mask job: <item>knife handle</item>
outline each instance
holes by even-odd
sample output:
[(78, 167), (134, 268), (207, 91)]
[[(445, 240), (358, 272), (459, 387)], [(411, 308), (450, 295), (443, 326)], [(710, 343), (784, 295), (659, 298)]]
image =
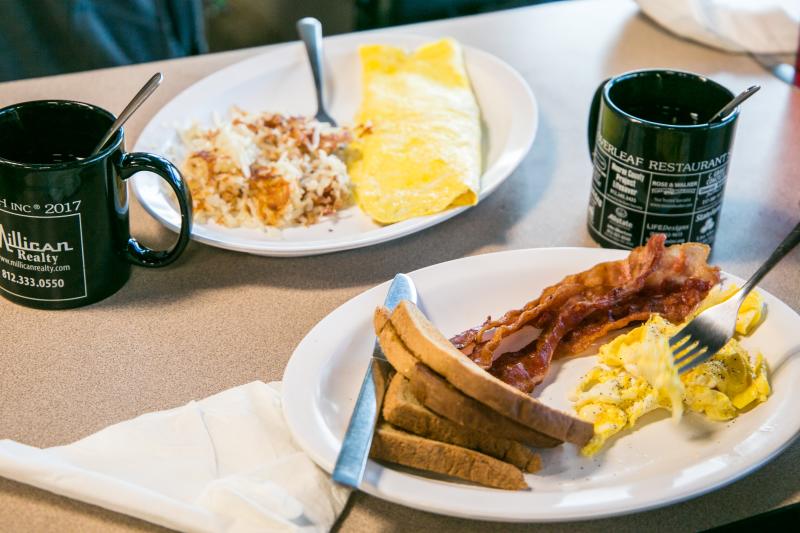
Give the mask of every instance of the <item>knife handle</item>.
[(390, 367), (387, 362), (371, 358), (352, 414), (332, 476), (335, 482), (354, 488), (358, 488), (363, 478), (376, 423), (380, 412), (385, 391)]

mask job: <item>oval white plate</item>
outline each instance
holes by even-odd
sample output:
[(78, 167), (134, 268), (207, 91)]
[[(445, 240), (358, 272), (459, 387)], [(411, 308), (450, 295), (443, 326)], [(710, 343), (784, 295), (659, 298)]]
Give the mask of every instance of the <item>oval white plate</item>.
[[(212, 124), (212, 115), (226, 116), (233, 105), (248, 110), (313, 115), (316, 103), (310, 71), (302, 44), (293, 43), (233, 65), (204, 78), (178, 95), (158, 112), (144, 129), (133, 149), (169, 155), (177, 142), (176, 127), (185, 127), (193, 120), (201, 124)], [(484, 135), (484, 172), (482, 176), (480, 198), (488, 196), (510, 175), (529, 150), (537, 129), (538, 115), (536, 102), (527, 84), (515, 70), (491, 54), (464, 46), (466, 66), (481, 109)], [(372, 245), (416, 232), (443, 221), (463, 211), (463, 207), (386, 226), (376, 224), (355, 206), (341, 212), (338, 216), (308, 227), (288, 228), (276, 236), (259, 229), (227, 228), (214, 223), (194, 225), (192, 236), (195, 240), (218, 247), (260, 255), (279, 256), (297, 256), (319, 254)], [(330, 77), (330, 112), (343, 125), (351, 124), (361, 99), (360, 65), (357, 53), (358, 45), (366, 43), (382, 43), (412, 48), (433, 39), (415, 36), (368, 34), (357, 34), (325, 39), (326, 69)], [(155, 174), (143, 172), (133, 178), (133, 189), (139, 201), (149, 213), (174, 232), (179, 227), (179, 215), (171, 200), (170, 194)]]
[[(506, 521), (557, 521), (595, 518), (644, 510), (680, 501), (716, 489), (749, 473), (779, 454), (799, 432), (800, 417), (795, 390), (800, 378), (800, 316), (776, 298), (761, 290), (768, 306), (768, 317), (753, 336), (744, 341), (745, 346), (761, 350), (770, 364), (773, 392), (768, 401), (743, 414), (732, 423), (716, 423), (694, 414), (686, 415), (679, 425), (673, 424), (665, 412), (646, 415), (633, 429), (612, 440), (610, 446), (593, 458), (583, 458), (572, 444), (542, 452), (543, 471), (526, 475), (531, 491), (508, 492), (435, 478), (406, 469), (392, 468), (369, 461), (362, 489), (378, 497), (423, 510), (462, 517)], [(285, 371), (282, 389), (284, 412), (295, 439), (324, 470), (331, 472), (375, 341), (370, 320), (375, 306), (381, 304), (388, 288), (388, 281), (346, 302), (316, 325), (297, 347)], [(575, 248), (555, 248), (512, 251), (465, 258), (424, 268), (411, 274), (419, 292), (421, 308), (447, 336), (482, 322), (488, 314), (496, 316), (537, 296), (544, 287), (600, 262), (625, 257), (625, 251)], [(597, 359), (593, 356), (558, 361), (536, 396), (549, 405), (571, 411), (568, 394)]]

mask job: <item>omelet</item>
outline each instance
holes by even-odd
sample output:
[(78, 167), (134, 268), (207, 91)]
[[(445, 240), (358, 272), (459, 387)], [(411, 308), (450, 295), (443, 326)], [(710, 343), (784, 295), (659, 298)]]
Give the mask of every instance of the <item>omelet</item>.
[[(594, 424), (595, 436), (582, 450), (583, 455), (592, 455), (601, 449), (610, 437), (624, 429), (633, 427), (638, 419), (647, 412), (660, 408), (670, 410), (674, 421), (679, 420), (686, 408), (718, 421), (730, 420), (752, 404), (766, 401), (770, 393), (767, 365), (761, 353), (751, 356), (734, 337), (713, 357), (680, 377), (673, 363), (673, 355), (667, 340), (684, 325), (674, 325), (659, 315), (653, 315), (646, 323), (602, 346), (598, 353), (599, 364), (584, 376), (571, 397), (578, 416)], [(749, 335), (762, 320), (764, 312), (763, 298), (757, 292), (751, 292), (741, 305), (737, 319), (737, 335)], [(728, 298), (737, 291), (737, 286), (724, 291), (717, 289), (708, 296), (690, 319), (703, 310)]]
[(355, 137), (347, 149), (346, 159), (356, 201), (360, 208), (376, 222), (388, 224), (419, 216), (437, 213), (451, 207), (477, 204), (480, 187), (481, 163), (481, 137), (480, 112), (467, 75), (460, 45), (452, 39), (443, 39), (422, 46), (412, 53), (396, 47), (381, 45), (363, 45), (359, 51), (362, 68), (363, 97), (356, 119)]

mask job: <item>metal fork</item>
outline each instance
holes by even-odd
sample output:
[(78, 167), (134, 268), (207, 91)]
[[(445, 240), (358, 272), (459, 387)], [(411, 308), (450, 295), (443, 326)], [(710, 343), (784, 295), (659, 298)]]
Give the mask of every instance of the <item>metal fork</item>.
[(773, 267), (800, 242), (800, 224), (799, 222), (773, 252), (767, 260), (747, 281), (738, 292), (726, 301), (705, 310), (668, 340), (674, 355), (674, 362), (680, 374), (684, 373), (712, 357), (733, 337), (739, 307), (746, 296)]
[(322, 37), (322, 29), (320, 21), (312, 17), (306, 17), (299, 20), (296, 25), (298, 33), (305, 45), (313, 77), (317, 99), (318, 108), (315, 119), (320, 122), (326, 122), (335, 127), (337, 123), (329, 114), (326, 110), (326, 105), (325, 78), (323, 70)]

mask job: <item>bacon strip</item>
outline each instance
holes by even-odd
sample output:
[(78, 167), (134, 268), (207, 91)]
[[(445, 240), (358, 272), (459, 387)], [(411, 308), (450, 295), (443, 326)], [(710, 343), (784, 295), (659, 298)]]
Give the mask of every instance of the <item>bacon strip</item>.
[[(658, 234), (652, 236), (645, 246), (634, 249), (626, 259), (599, 264), (586, 271), (568, 276), (558, 283), (545, 289), (539, 298), (527, 303), (522, 309), (509, 311), (498, 320), (489, 319), (479, 327), (468, 330), (452, 338), (451, 342), (480, 366), (502, 380), (526, 392), (543, 380), (556, 353), (575, 353), (583, 350), (609, 332), (646, 319), (653, 313), (660, 313), (673, 322), (680, 322), (693, 311), (719, 279), (719, 270), (706, 264), (709, 251), (707, 246), (695, 243), (664, 247), (665, 236)], [(520, 350), (512, 353), (497, 353), (500, 342), (529, 324), (542, 330), (538, 338)]]
[(567, 335), (559, 347), (559, 352), (566, 355), (580, 353), (611, 331), (619, 330), (634, 322), (646, 321), (652, 313), (660, 313), (673, 323), (682, 322), (702, 301), (716, 283), (713, 279), (687, 278), (681, 286), (670, 286), (660, 287), (655, 291), (646, 290), (639, 296), (607, 312), (591, 316)]

